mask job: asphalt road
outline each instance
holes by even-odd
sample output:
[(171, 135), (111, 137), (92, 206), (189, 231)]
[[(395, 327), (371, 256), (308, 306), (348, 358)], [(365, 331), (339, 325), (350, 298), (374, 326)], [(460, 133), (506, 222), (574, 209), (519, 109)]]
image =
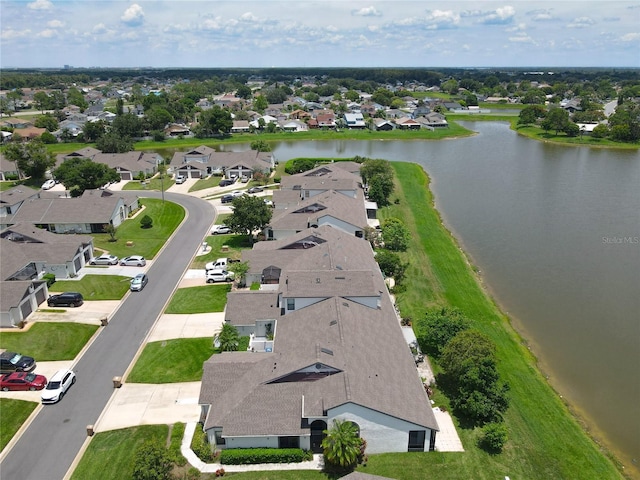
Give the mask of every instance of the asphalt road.
[[(187, 211), (187, 217), (148, 271), (149, 283), (143, 291), (130, 293), (90, 347), (74, 367), (77, 374), (77, 381), (60, 403), (53, 405), (45, 405), (25, 432), (0, 464), (0, 478), (10, 480), (50, 480), (63, 479), (87, 437), (86, 427), (96, 422), (113, 393), (113, 377), (123, 375), (172, 294), (215, 219), (215, 211), (209, 202), (190, 196), (165, 193), (165, 199), (181, 204)], [(150, 192), (144, 196), (161, 197)]]

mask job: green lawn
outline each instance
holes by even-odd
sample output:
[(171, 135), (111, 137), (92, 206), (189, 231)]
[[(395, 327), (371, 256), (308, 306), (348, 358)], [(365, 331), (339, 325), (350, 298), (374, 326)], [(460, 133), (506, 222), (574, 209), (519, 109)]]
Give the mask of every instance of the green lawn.
[(426, 470), (439, 479), (475, 478), (479, 480), (501, 478), (507, 475), (513, 478), (542, 479), (556, 478), (607, 479), (622, 478), (615, 466), (586, 434), (563, 402), (547, 383), (537, 369), (535, 360), (509, 322), (482, 288), (471, 266), (448, 231), (442, 226), (438, 212), (433, 207), (433, 199), (428, 186), (428, 178), (419, 165), (405, 163), (393, 163), (398, 179), (396, 196), (400, 202), (380, 211), (380, 218), (401, 217), (411, 232), (411, 249), (402, 257), (411, 264), (407, 272), (406, 291), (396, 296), (403, 317), (419, 318), (430, 305), (459, 307), (474, 323), (474, 327), (489, 336), (497, 346), (498, 366), (501, 375), (510, 385), (510, 407), (505, 416), (510, 438), (502, 454), (491, 456), (476, 446), (479, 431), (465, 428), (458, 428), (466, 453), (448, 453), (371, 455), (369, 464), (363, 471), (380, 475), (397, 476), (397, 471), (403, 471), (402, 478), (423, 478)]
[(134, 190), (157, 191), (166, 191), (170, 187), (174, 185), (175, 183), (174, 179), (166, 176), (161, 180), (158, 176), (146, 180), (144, 184), (137, 180), (133, 180), (129, 181), (123, 186), (122, 190)]
[(39, 404), (35, 402), (26, 401), (4, 398), (0, 398), (0, 451), (2, 451), (29, 416)]
[(203, 370), (203, 363), (214, 353), (212, 332), (211, 337), (197, 338), (175, 339), (148, 343), (142, 353), (128, 377), (126, 382), (139, 383), (151, 383), (155, 384), (200, 381)]
[(168, 439), (169, 425), (144, 425), (136, 427), (99, 433), (95, 434), (71, 478), (73, 480), (101, 479), (105, 480), (128, 479), (133, 478), (134, 457), (136, 449), (146, 441), (152, 439), (164, 445)]
[[(129, 289), (130, 283), (130, 277), (114, 275), (94, 275), (88, 274), (83, 276), (80, 280), (58, 280), (48, 289), (52, 292), (61, 292), (72, 291), (81, 293), (86, 301), (91, 300), (95, 301), (102, 300), (120, 300)], [(92, 267), (96, 269), (102, 267)]]
[[(182, 221), (185, 215), (184, 209), (177, 204), (167, 201), (163, 202), (159, 199), (141, 198), (140, 203), (146, 207), (137, 217), (127, 220), (117, 228), (116, 241), (111, 243), (109, 234), (93, 234), (95, 247), (120, 257), (137, 254), (150, 259), (155, 256)], [(149, 215), (153, 221), (153, 228), (145, 229), (141, 228), (140, 219), (145, 215)], [(126, 246), (128, 241), (133, 242), (133, 246)]]
[(210, 188), (217, 187), (219, 183), (222, 178), (222, 176), (211, 175), (206, 178), (197, 180), (194, 185), (190, 187), (189, 192), (192, 192)]
[(216, 312), (222, 312), (226, 304), (226, 295), (231, 289), (231, 285), (227, 283), (222, 284), (210, 284), (202, 286), (185, 288), (181, 288), (176, 291), (169, 304), (165, 312), (168, 314), (190, 314)]
[(0, 348), (21, 353), (35, 358), (36, 362), (45, 361), (73, 360), (99, 327), (95, 325), (59, 322), (37, 322), (26, 331), (4, 332), (0, 333)]
[[(223, 234), (225, 235), (212, 235), (207, 237), (206, 240), (211, 249), (207, 254), (198, 256), (194, 259), (190, 268), (195, 269), (203, 269), (207, 263), (222, 257), (226, 257), (234, 259), (240, 259), (242, 250), (251, 248), (250, 238), (246, 235)], [(223, 220), (217, 219), (215, 224), (222, 224)], [(223, 244), (228, 247), (227, 251), (222, 251)]]

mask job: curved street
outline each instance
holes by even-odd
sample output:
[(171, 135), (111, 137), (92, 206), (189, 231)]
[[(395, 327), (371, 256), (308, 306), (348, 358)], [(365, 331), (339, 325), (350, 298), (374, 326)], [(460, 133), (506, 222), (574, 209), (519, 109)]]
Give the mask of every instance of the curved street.
[[(37, 415), (0, 464), (0, 475), (5, 479), (20, 480), (63, 479), (87, 437), (86, 427), (95, 423), (113, 394), (113, 377), (123, 375), (134, 358), (139, 348), (164, 309), (202, 242), (215, 218), (216, 212), (211, 204), (196, 197), (165, 192), (164, 199), (181, 204), (187, 212), (186, 219), (156, 258), (147, 273), (150, 279), (149, 286), (139, 293), (128, 295), (95, 340), (73, 367), (79, 380), (60, 403), (42, 407)], [(144, 196), (160, 198), (160, 192), (145, 192)]]

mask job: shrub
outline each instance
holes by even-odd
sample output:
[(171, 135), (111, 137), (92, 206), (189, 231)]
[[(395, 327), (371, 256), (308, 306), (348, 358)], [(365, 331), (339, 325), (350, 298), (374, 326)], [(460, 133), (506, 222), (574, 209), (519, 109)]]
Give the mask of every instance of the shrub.
[(220, 463), (230, 465), (254, 464), (269, 463), (298, 463), (303, 461), (308, 458), (306, 453), (301, 449), (296, 449), (255, 448), (251, 449), (227, 449), (222, 451), (220, 455)]
[(440, 309), (434, 309), (428, 310), (424, 318), (418, 319), (416, 327), (416, 334), (421, 350), (434, 357), (439, 358), (442, 350), (452, 338), (453, 338), (460, 332), (469, 328), (471, 323), (459, 310), (444, 307)]
[(191, 444), (191, 449), (197, 457), (201, 460), (206, 463), (212, 462), (215, 456), (208, 441), (206, 433), (199, 427), (194, 433)]
[(51, 287), (56, 281), (56, 279), (55, 274), (49, 273), (45, 273), (42, 278), (47, 282), (47, 287)]
[(153, 220), (152, 219), (149, 215), (145, 215), (140, 219), (141, 228), (147, 229), (152, 227)]
[(167, 449), (158, 443), (150, 440), (139, 447), (135, 453), (133, 476), (133, 480), (169, 480), (170, 474), (172, 467), (172, 463)]
[(502, 450), (508, 438), (506, 426), (502, 423), (491, 423), (484, 426), (482, 430), (482, 435), (479, 440), (479, 446), (489, 452), (496, 453), (500, 453)]

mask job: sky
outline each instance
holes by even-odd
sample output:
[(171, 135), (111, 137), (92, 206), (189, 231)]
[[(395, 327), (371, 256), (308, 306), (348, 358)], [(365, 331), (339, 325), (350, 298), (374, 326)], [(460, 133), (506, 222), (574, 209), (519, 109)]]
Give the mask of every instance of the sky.
[(255, 1), (233, 0), (136, 0), (0, 0), (0, 68), (36, 68), (89, 67), (183, 67), (206, 68), (248, 67), (550, 67), (640, 67), (640, 1), (592, 0), (513, 0), (509, 1), (401, 0), (374, 1), (360, 0), (267, 0)]

